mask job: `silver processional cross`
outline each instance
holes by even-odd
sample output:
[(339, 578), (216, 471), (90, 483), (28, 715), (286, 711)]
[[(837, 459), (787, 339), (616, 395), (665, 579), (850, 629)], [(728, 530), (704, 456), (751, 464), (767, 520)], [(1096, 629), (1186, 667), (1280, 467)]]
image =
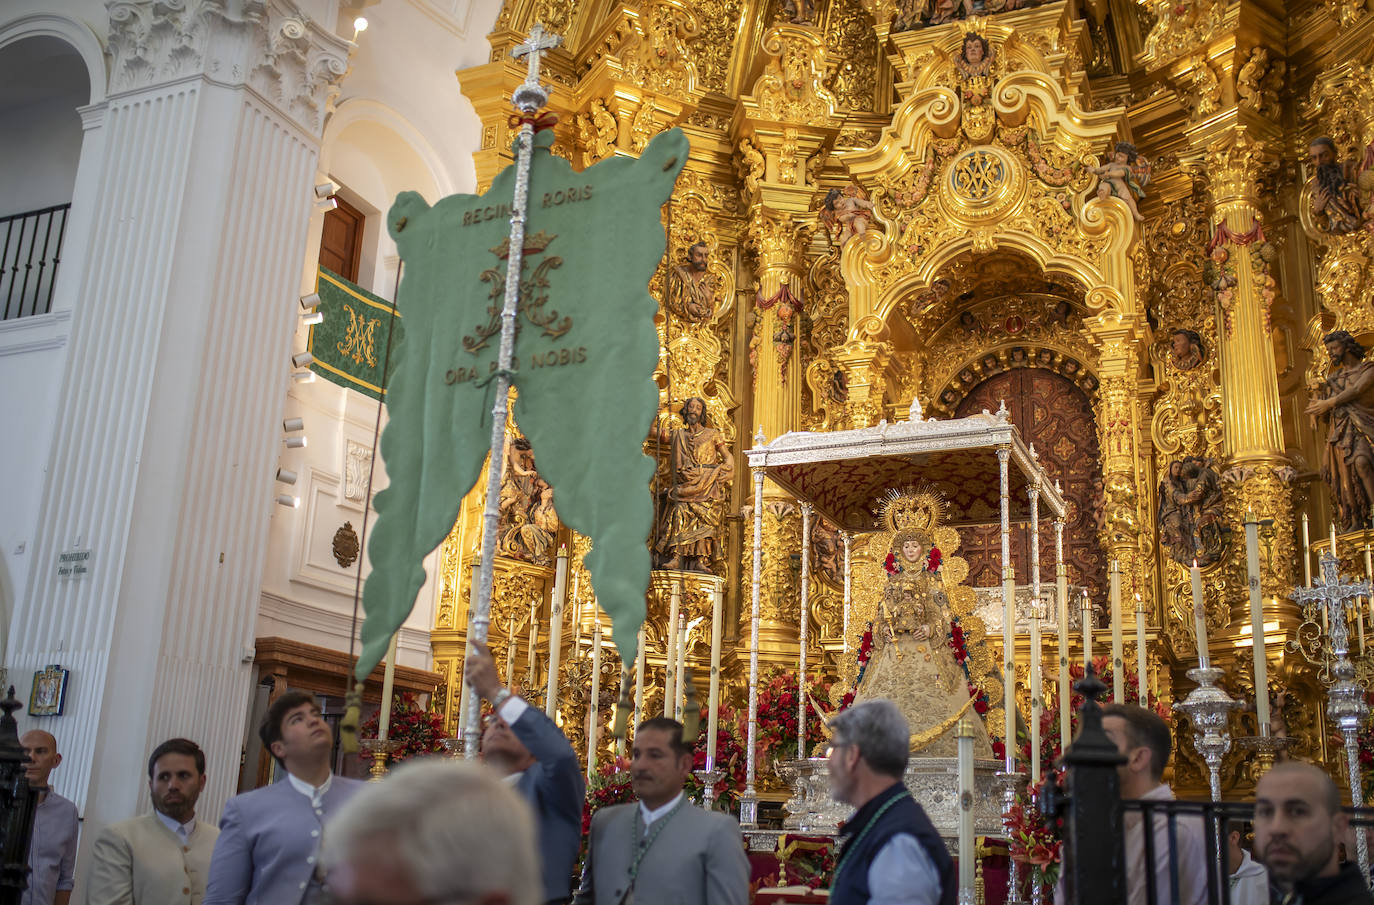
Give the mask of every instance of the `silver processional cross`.
[[(1334, 680), (1328, 688), (1327, 715), (1340, 729), (1344, 738), (1352, 805), (1359, 808), (1362, 804), (1362, 792), (1359, 766), (1358, 733), (1369, 711), (1365, 698), (1365, 690), (1355, 679), (1356, 669), (1348, 658), (1349, 632), (1344, 613), (1344, 605), (1347, 600), (1372, 594), (1369, 580), (1344, 584), (1340, 582), (1339, 565), (1333, 551), (1322, 554), (1320, 560), (1321, 582), (1311, 588), (1296, 587), (1292, 599), (1303, 604), (1311, 602), (1325, 608), (1329, 618), (1331, 646), (1336, 662), (1330, 667)], [(1368, 877), (1369, 859), (1365, 832), (1356, 832), (1357, 853), (1362, 875)]]

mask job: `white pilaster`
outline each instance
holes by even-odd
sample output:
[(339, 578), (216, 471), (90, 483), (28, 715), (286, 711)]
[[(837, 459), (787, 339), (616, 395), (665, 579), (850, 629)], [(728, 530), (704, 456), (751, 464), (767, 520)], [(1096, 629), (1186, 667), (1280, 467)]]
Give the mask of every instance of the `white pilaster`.
[[(80, 271), (67, 377), (63, 386), (28, 587), (13, 620), (8, 665), (24, 696), (34, 670), (56, 662), (72, 670), (65, 716), (24, 720), (55, 732), (65, 759), (53, 778), (58, 791), (74, 799), (85, 815), (87, 840), (104, 824), (136, 813), (150, 747), (173, 734), (191, 737), (207, 751), (209, 782), (197, 816), (214, 821), (235, 785), (249, 689), (254, 619), (273, 498), (273, 471), (281, 446), (280, 423), (321, 128), (328, 104), (345, 70), (349, 43), (319, 30), (284, 0), (186, 1), (110, 0), (111, 79), (94, 218)], [(58, 579), (56, 556), (70, 549), (91, 549), (90, 572), (79, 580)]]

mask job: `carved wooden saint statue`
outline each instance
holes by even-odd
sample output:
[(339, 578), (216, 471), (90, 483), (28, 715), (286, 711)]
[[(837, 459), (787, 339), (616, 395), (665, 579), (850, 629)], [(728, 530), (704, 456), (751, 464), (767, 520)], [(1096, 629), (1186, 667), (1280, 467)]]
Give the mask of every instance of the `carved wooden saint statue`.
[(538, 565), (547, 565), (552, 562), (553, 546), (558, 527), (558, 519), (553, 507), (553, 488), (536, 472), (531, 444), (524, 437), (517, 437), (507, 443), (506, 469), (502, 477), (499, 501), (498, 553)]
[(1329, 431), (1321, 466), (1322, 476), (1332, 491), (1337, 520), (1343, 530), (1356, 530), (1370, 525), (1371, 507), (1374, 503), (1374, 450), (1370, 438), (1374, 433), (1374, 362), (1365, 361), (1365, 348), (1344, 330), (1327, 334), (1323, 340), (1331, 362), (1331, 368), (1323, 384), (1316, 388), (1317, 398), (1307, 406), (1306, 413), (1329, 421)]
[(1188, 566), (1195, 560), (1203, 568), (1218, 561), (1224, 553), (1230, 529), (1225, 522), (1225, 501), (1218, 473), (1207, 460), (1192, 455), (1170, 463), (1167, 473), (1160, 482), (1158, 525), (1160, 541), (1174, 561)]
[(704, 400), (693, 396), (684, 403), (679, 413), (685, 425), (664, 438), (670, 441), (671, 483), (666, 491), (655, 551), (662, 569), (709, 572), (713, 561), (718, 555), (718, 542), (722, 529), (721, 502), (727, 498), (729, 483), (734, 475), (734, 458), (722, 433), (709, 425)]
[(688, 260), (673, 267), (669, 272), (666, 305), (673, 314), (683, 320), (694, 323), (705, 322), (714, 313), (719, 292), (715, 277), (709, 271), (709, 250), (706, 242), (698, 241), (688, 249)]
[(1359, 191), (1353, 162), (1339, 162), (1336, 143), (1330, 137), (1320, 136), (1312, 141), (1309, 148), (1309, 159), (1313, 175), (1309, 181), (1311, 192), (1311, 213), (1319, 228), (1331, 234), (1345, 234), (1357, 231), (1363, 223)]

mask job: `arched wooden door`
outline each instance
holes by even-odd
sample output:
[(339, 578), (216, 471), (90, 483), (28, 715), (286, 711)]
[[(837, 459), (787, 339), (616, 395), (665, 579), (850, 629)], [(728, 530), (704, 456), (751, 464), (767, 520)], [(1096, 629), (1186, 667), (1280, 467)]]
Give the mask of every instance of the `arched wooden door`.
[[(1094, 595), (1105, 588), (1106, 564), (1099, 540), (1099, 520), (1101, 476), (1099, 449), (1094, 413), (1086, 394), (1070, 380), (1054, 372), (1036, 368), (1017, 368), (992, 376), (974, 388), (960, 403), (956, 415), (961, 417), (987, 410), (996, 411), (1003, 399), (1024, 439), (1033, 445), (1051, 481), (1059, 479), (1068, 507), (1064, 536), (1064, 551), (1069, 583), (1087, 586)], [(1000, 585), (1000, 533), (997, 525), (961, 529), (962, 554), (970, 564), (970, 585), (992, 587)], [(1029, 583), (1029, 533), (1026, 527), (1013, 525), (1012, 552), (1018, 584)], [(1053, 583), (1055, 577), (1053, 526), (1042, 513), (1041, 582)]]

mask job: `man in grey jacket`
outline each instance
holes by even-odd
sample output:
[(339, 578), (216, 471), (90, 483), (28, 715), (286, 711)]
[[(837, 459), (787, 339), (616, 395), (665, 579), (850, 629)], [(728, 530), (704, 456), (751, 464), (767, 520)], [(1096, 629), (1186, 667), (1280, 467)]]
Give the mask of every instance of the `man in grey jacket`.
[(289, 690), (272, 703), (259, 733), (264, 744), (287, 774), (286, 780), (234, 797), (226, 805), (211, 863), (204, 905), (313, 905), (324, 900), (324, 888), (318, 863), (321, 839), (327, 819), (366, 783), (331, 774), (330, 765), (334, 738), (312, 694)]
[(570, 896), (573, 871), (580, 845), (585, 784), (577, 757), (569, 741), (553, 720), (501, 684), (492, 654), (485, 645), (475, 644), (465, 663), (464, 680), (482, 697), (491, 702), (494, 709), (482, 736), (481, 760), (502, 775), (530, 805), (536, 819), (545, 903), (566, 903)]
[(629, 905), (633, 902), (647, 903), (672, 902), (682, 905), (745, 905), (749, 900), (749, 867), (739, 826), (731, 816), (695, 808), (686, 798), (683, 787), (693, 765), (693, 749), (682, 740), (682, 726), (677, 721), (660, 717), (643, 722), (634, 734), (631, 770), (632, 786), (638, 802), (602, 808), (593, 816), (581, 887), (573, 900), (578, 905)]

